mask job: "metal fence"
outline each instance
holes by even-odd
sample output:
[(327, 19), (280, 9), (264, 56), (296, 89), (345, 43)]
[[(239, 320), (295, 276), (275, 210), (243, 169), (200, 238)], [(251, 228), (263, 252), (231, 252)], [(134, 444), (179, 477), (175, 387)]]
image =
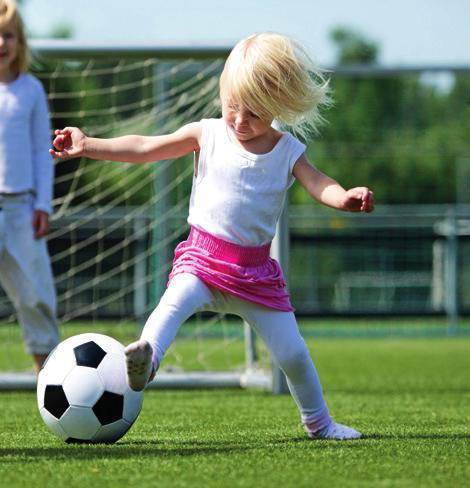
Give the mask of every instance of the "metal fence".
[(404, 206), (380, 206), (372, 215), (344, 214), (321, 208), (314, 211), (310, 208), (292, 208), (290, 221), (291, 253), (289, 281), (292, 295), (299, 313), (305, 314), (384, 315), (446, 315), (453, 321), (459, 315), (468, 315), (470, 311), (470, 300), (465, 291), (470, 278), (470, 261), (468, 252), (470, 243), (470, 205), (426, 205)]
[[(442, 206), (381, 206), (370, 215), (342, 213), (319, 206), (290, 206), (289, 225), (290, 246), (288, 279), (291, 297), (299, 315), (446, 315), (454, 320), (459, 315), (470, 315), (470, 296), (464, 292), (470, 284), (470, 205), (446, 205)], [(132, 317), (141, 314), (142, 303), (149, 301), (143, 286), (132, 286), (143, 281), (142, 275), (148, 273), (149, 262), (143, 265), (136, 259), (136, 266), (128, 268), (94, 287), (84, 288), (83, 293), (67, 296), (67, 289), (92, 281), (97, 271), (92, 266), (75, 276), (73, 285), (68, 280), (58, 284), (61, 314), (124, 288), (131, 290), (122, 300), (111, 302), (94, 311), (95, 316), (108, 317)], [(114, 209), (97, 220), (91, 218), (86, 226), (74, 230), (73, 235), (63, 234), (48, 243), (52, 257), (59, 254), (73, 242), (81, 241), (98, 232), (105, 226), (110, 226), (129, 209)], [(126, 251), (128, 259), (148, 246), (152, 236), (142, 232)], [(111, 247), (127, 233), (127, 229), (120, 227), (107, 236), (104, 246)], [(112, 254), (108, 260), (100, 262), (100, 272), (105, 273), (123, 258), (118, 254)], [(74, 256), (75, 264), (88, 261), (96, 251), (88, 246)], [(53, 258), (56, 275), (61, 275), (70, 263)], [(149, 216), (141, 215), (128, 224), (145, 228)], [(53, 230), (67, 227), (67, 221), (53, 220)], [(0, 315), (11, 312), (6, 300), (1, 300)], [(184, 215), (172, 222), (174, 226), (185, 226)]]

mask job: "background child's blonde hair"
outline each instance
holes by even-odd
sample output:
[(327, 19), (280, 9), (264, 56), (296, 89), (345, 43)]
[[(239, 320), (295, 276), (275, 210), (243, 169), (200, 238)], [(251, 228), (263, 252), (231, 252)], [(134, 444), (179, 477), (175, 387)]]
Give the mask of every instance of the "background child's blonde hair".
[(312, 132), (316, 132), (323, 120), (319, 109), (330, 104), (328, 81), (324, 78), (324, 72), (316, 66), (301, 45), (289, 37), (275, 33), (262, 33), (252, 35), (237, 44), (228, 57), (220, 81), (220, 95), (222, 100), (227, 100), (254, 113), (264, 120), (274, 119), (290, 128), (299, 135), (305, 137)]
[(18, 73), (25, 72), (28, 66), (28, 48), (24, 25), (16, 4), (15, 0), (0, 0), (0, 27), (3, 27), (12, 22), (16, 29), (19, 42), (19, 47), (17, 57), (14, 61), (12, 67), (13, 71)]

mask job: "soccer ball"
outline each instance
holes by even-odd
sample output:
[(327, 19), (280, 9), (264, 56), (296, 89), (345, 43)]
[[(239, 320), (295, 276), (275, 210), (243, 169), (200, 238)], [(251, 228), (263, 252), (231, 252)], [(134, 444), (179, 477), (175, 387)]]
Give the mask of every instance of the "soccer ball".
[(67, 442), (111, 443), (117, 441), (130, 429), (140, 412), (143, 400), (143, 392), (136, 392), (129, 388), (127, 382), (124, 346), (115, 339), (101, 334), (87, 333), (71, 337), (63, 341), (51, 352), (39, 374), (37, 386), (37, 396), (39, 412), (49, 429), (61, 439)]

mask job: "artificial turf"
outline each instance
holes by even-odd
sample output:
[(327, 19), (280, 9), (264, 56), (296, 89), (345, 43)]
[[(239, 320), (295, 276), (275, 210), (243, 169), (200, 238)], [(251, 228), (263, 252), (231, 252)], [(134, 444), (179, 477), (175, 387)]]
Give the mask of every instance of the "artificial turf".
[(151, 390), (146, 392), (143, 410), (130, 432), (114, 445), (67, 445), (55, 438), (46, 428), (37, 411), (34, 392), (0, 393), (2, 424), (0, 435), (0, 485), (7, 487), (106, 487), (135, 486), (140, 488), (155, 487), (370, 487), (465, 487), (470, 479), (470, 338), (386, 338), (364, 339), (329, 338), (307, 339), (321, 377), (329, 407), (336, 420), (349, 424), (362, 431), (365, 437), (357, 441), (310, 441), (303, 434), (295, 405), (289, 395), (273, 396), (267, 392), (237, 390), (171, 391)]

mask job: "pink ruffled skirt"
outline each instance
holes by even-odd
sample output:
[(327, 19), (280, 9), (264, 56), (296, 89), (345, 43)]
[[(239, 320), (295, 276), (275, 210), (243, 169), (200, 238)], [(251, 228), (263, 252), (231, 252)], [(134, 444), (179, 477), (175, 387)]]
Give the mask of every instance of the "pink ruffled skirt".
[(195, 275), (208, 285), (254, 303), (273, 309), (284, 311), (293, 311), (281, 269), (277, 261), (269, 257), (270, 243), (257, 247), (247, 247), (235, 244), (215, 237), (210, 234), (192, 227), (187, 240), (182, 242), (176, 247), (172, 270), (169, 277), (168, 285), (174, 276), (181, 273), (189, 273)]

